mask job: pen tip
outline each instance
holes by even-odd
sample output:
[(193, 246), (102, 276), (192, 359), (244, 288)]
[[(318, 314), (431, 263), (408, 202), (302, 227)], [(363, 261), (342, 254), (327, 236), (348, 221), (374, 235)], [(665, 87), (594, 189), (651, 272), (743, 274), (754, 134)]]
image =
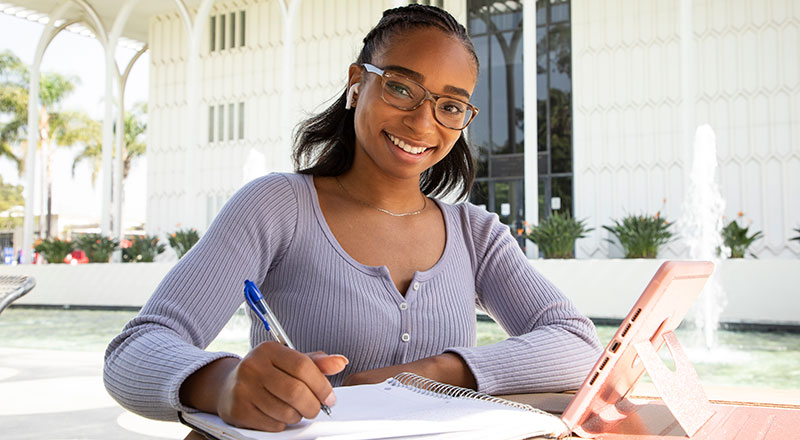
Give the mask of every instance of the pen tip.
[(326, 413), (329, 417), (331, 416), (331, 412), (330, 408), (325, 405), (321, 405), (321, 407), (322, 411)]

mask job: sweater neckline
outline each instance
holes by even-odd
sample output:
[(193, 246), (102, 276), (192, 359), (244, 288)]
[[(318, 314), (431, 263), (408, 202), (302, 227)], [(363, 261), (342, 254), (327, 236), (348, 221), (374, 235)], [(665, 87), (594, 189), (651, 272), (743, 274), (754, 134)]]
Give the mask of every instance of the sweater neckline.
[[(391, 278), (389, 270), (385, 265), (377, 266), (371, 266), (363, 264), (352, 257), (340, 244), (332, 232), (322, 212), (317, 191), (315, 187), (312, 175), (306, 174), (302, 175), (311, 196), (313, 211), (322, 232), (325, 237), (333, 248), (344, 260), (357, 269), (369, 275), (384, 277), (389, 280), (395, 291), (399, 292)], [(432, 267), (424, 271), (415, 271), (412, 281), (426, 281), (437, 275), (442, 269), (451, 252), (450, 249), (452, 245), (452, 232), (450, 214), (442, 202), (437, 199), (432, 199), (439, 208), (443, 216), (445, 228), (445, 245), (443, 253)]]

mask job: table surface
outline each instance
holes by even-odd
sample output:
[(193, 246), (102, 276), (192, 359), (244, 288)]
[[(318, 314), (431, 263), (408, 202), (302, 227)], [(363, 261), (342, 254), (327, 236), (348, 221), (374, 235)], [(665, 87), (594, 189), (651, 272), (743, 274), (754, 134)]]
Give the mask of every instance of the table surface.
[[(766, 406), (800, 409), (800, 390), (782, 390), (736, 387), (717, 387), (709, 386), (704, 388), (709, 399), (712, 403), (761, 405)], [(554, 414), (561, 414), (566, 408), (573, 397), (575, 392), (566, 392), (564, 393), (541, 393), (504, 395), (499, 397), (518, 402), (527, 404)], [(632, 394), (631, 398), (652, 399), (658, 399), (658, 394), (654, 386), (648, 382), (637, 385)], [(201, 435), (193, 431), (184, 440), (207, 440)], [(578, 437), (569, 437), (569, 439), (578, 439)]]

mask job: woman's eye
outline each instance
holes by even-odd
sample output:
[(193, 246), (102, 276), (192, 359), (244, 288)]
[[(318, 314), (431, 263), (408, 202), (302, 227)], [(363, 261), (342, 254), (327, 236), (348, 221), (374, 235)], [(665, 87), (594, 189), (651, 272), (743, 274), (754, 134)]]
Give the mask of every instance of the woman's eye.
[(410, 88), (401, 83), (395, 82), (386, 82), (386, 87), (389, 92), (398, 97), (412, 98), (412, 94)]
[(446, 101), (439, 104), (439, 109), (450, 114), (457, 115), (463, 114), (466, 110), (466, 108), (463, 104), (451, 101)]

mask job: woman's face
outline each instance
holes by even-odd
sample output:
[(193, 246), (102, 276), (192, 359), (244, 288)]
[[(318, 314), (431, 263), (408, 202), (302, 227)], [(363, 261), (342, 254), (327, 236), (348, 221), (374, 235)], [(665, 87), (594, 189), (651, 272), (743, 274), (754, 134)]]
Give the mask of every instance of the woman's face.
[[(461, 130), (455, 130), (442, 125), (435, 119), (433, 103), (427, 100), (419, 107), (410, 111), (401, 110), (386, 103), (381, 97), (381, 77), (367, 72), (361, 67), (351, 65), (350, 84), (361, 82), (355, 108), (356, 164), (373, 167), (382, 173), (397, 178), (418, 178), (420, 174), (444, 158), (450, 151), (461, 134)], [(473, 90), (477, 79), (476, 67), (472, 56), (461, 41), (435, 28), (423, 28), (403, 32), (397, 35), (380, 51), (373, 57), (371, 64), (385, 70), (402, 74), (420, 83), (432, 93), (451, 96), (467, 102)]]

